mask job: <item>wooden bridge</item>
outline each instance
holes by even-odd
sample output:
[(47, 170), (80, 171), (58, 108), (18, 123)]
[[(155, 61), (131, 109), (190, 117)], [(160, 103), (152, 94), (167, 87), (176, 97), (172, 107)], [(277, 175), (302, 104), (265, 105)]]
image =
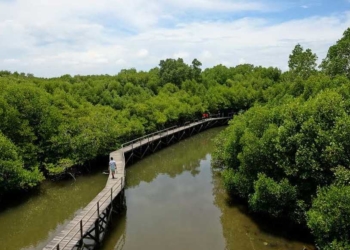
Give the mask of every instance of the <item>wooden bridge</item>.
[(231, 116), (228, 117), (223, 117), (209, 118), (185, 124), (179, 127), (176, 126), (141, 137), (127, 143), (123, 144), (121, 149), (110, 153), (110, 157), (113, 157), (117, 164), (117, 174), (113, 180), (110, 174), (105, 187), (82, 211), (81, 211), (68, 223), (66, 227), (49, 242), (43, 249), (46, 250), (66, 250), (87, 249), (91, 250), (100, 245), (104, 237), (112, 217), (119, 213), (126, 205), (124, 192), (125, 180), (125, 166), (130, 162), (141, 159), (145, 156), (178, 141), (209, 128), (222, 125), (226, 125)]

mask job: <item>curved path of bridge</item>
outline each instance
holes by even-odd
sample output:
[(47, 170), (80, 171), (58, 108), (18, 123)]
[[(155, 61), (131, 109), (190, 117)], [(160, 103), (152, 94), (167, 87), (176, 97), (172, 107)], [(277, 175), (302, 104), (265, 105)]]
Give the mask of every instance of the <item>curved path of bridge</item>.
[[(127, 143), (119, 150), (110, 153), (110, 157), (113, 157), (117, 164), (117, 171), (116, 178), (112, 179), (110, 174), (104, 189), (83, 209), (67, 224), (65, 228), (52, 239), (44, 248), (44, 250), (61, 250), (84, 249), (92, 249), (101, 242), (104, 236), (107, 226), (116, 206), (114, 202), (116, 197), (120, 197), (125, 185), (125, 168), (126, 164), (134, 155), (141, 159), (147, 153), (151, 153), (157, 150), (162, 141), (166, 138), (167, 145), (171, 143), (171, 140), (175, 138), (178, 141), (185, 137), (209, 128), (226, 123), (232, 117), (220, 117), (216, 118), (210, 118), (191, 123), (180, 127), (173, 127), (147, 135)], [(143, 153), (135, 152), (141, 148)], [(124, 155), (129, 155), (128, 160)]]

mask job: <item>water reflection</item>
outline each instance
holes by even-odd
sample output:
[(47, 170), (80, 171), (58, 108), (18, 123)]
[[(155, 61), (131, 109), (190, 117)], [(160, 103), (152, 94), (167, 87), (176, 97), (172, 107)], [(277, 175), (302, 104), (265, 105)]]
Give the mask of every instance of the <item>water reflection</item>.
[(104, 177), (99, 170), (99, 174), (88, 175), (75, 180), (56, 182), (44, 182), (36, 194), (32, 194), (23, 200), (14, 196), (15, 200), (21, 200), (21, 202), (15, 202), (11, 204), (7, 204), (7, 208), (0, 212), (0, 239), (1, 245), (0, 249), (13, 250), (23, 250), (42, 249), (45, 245), (56, 233), (60, 232), (63, 228), (75, 214), (95, 197), (105, 184), (106, 177)]
[(313, 247), (297, 240), (292, 230), (286, 230), (285, 226), (272, 225), (270, 220), (264, 220), (252, 217), (242, 203), (229, 199), (221, 183), (220, 173), (212, 170), (210, 153), (215, 149), (211, 139), (218, 133), (218, 128), (203, 133), (167, 148), (127, 168), (127, 187), (126, 191), (127, 211), (114, 224), (114, 228), (110, 233), (101, 249), (105, 250), (120, 249), (126, 250), (133, 249), (238, 249), (247, 250), (278, 249), (302, 250), (304, 246), (313, 249)]
[[(293, 230), (287, 230), (285, 225), (278, 227), (272, 225), (271, 221), (251, 216), (244, 205), (234, 200), (230, 200), (222, 186), (221, 179), (218, 172), (212, 171), (210, 154), (215, 149), (212, 139), (222, 128), (207, 131), (160, 151), (131, 166), (127, 170), (126, 188), (125, 192), (127, 209), (114, 219), (112, 227), (102, 248), (104, 250), (121, 249), (125, 250), (136, 249), (165, 249), (169, 250), (176, 249), (237, 249), (241, 250), (282, 249), (301, 250), (303, 246), (312, 247), (300, 241)], [(102, 170), (94, 175), (81, 177), (74, 181), (54, 183), (45, 183), (37, 194), (30, 197), (23, 202), (11, 206), (0, 212), (0, 235), (1, 249), (12, 250), (25, 250), (40, 249), (82, 208), (93, 199), (106, 183), (106, 176), (101, 174)]]
[(163, 149), (155, 154), (148, 157), (127, 168), (127, 188), (137, 187), (142, 182), (150, 183), (159, 175), (164, 174), (172, 178), (174, 178), (186, 171), (190, 172), (193, 177), (199, 174), (199, 169), (200, 161), (205, 158), (206, 154), (210, 153), (213, 149), (213, 144), (211, 141), (214, 136), (218, 133), (218, 129), (214, 129), (197, 135), (195, 137), (189, 138), (174, 145), (168, 148)]
[(213, 190), (215, 198), (215, 205), (220, 208), (222, 214), (220, 219), (223, 229), (223, 233), (226, 243), (226, 249), (247, 249), (263, 250), (270, 249), (293, 250), (300, 250), (307, 249), (311, 250), (316, 248), (311, 243), (310, 235), (306, 230), (302, 230), (294, 226), (287, 222), (279, 220), (274, 220), (249, 213), (246, 205), (241, 201), (230, 198), (223, 187), (221, 179), (220, 172), (214, 172), (213, 180), (214, 184)]
[(214, 149), (211, 140), (220, 130), (214, 129), (181, 142), (150, 156), (127, 169), (127, 187), (126, 192), (127, 210), (124, 218), (120, 218), (121, 225), (116, 225), (104, 244), (103, 249), (181, 249), (223, 249), (225, 244), (222, 234), (222, 228), (219, 220), (221, 211), (213, 203), (211, 170), (210, 166), (211, 158), (209, 153)]

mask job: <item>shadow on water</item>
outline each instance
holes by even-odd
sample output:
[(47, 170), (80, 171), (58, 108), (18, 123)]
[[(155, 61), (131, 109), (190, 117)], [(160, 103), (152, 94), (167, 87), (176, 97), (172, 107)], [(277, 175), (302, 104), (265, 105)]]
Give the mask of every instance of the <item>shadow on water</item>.
[(0, 213), (1, 213), (8, 209), (12, 209), (22, 205), (23, 204), (33, 197), (38, 196), (41, 194), (41, 190), (39, 185), (37, 188), (28, 191), (20, 192), (14, 192), (8, 195), (1, 198), (0, 203)]
[(92, 160), (88, 162), (83, 166), (76, 167), (72, 169), (73, 175), (67, 174), (58, 180), (46, 180), (35, 188), (30, 190), (19, 191), (11, 193), (3, 197), (0, 197), (0, 213), (1, 213), (8, 209), (13, 209), (24, 204), (30, 200), (41, 195), (46, 192), (45, 188), (47, 185), (47, 183), (51, 183), (57, 187), (64, 187), (70, 184), (74, 184), (75, 180), (81, 176), (89, 177), (94, 176), (107, 170), (108, 166), (104, 166), (99, 163), (103, 162), (107, 163), (109, 156), (98, 156), (97, 158)]
[[(127, 208), (125, 205), (125, 209), (119, 214), (113, 218), (106, 234), (106, 239), (111, 239), (113, 236), (113, 242), (115, 242), (114, 250), (122, 250), (125, 244), (126, 236)], [(114, 235), (118, 235), (115, 239)], [(106, 244), (104, 241), (102, 246)]]
[(223, 229), (223, 234), (226, 240), (227, 249), (253, 249), (257, 250), (264, 249), (274, 249), (301, 250), (306, 249), (311, 250), (315, 250), (312, 237), (308, 229), (299, 225), (294, 224), (286, 219), (280, 219), (272, 218), (262, 214), (252, 213), (249, 209), (246, 201), (228, 194), (223, 186), (220, 173), (214, 172), (213, 178), (215, 182), (214, 187), (215, 200), (214, 204), (220, 208), (222, 212), (221, 218), (221, 222)]
[(285, 250), (301, 250), (305, 247), (310, 250), (314, 248), (310, 242), (309, 234), (280, 220), (273, 220), (249, 213), (245, 203), (235, 199), (230, 199), (223, 187), (219, 171), (211, 168), (211, 154), (215, 148), (211, 138), (221, 130), (212, 130), (188, 139), (158, 152), (127, 168), (126, 198), (128, 209), (116, 223), (113, 230), (109, 234), (101, 249), (105, 250), (124, 249), (182, 249), (224, 249), (257, 250), (276, 249)]
[(81, 171), (76, 175), (76, 179), (71, 178), (57, 181), (44, 181), (39, 187), (32, 191), (21, 193), (8, 199), (2, 205), (0, 216), (0, 235), (1, 249), (12, 250), (25, 250), (42, 249), (48, 241), (52, 239), (69, 221), (78, 212), (85, 206), (102, 190), (106, 183), (106, 176), (101, 173), (108, 168), (108, 156), (104, 162), (99, 164), (93, 165), (85, 171)]
[[(152, 249), (199, 249), (203, 250), (222, 249), (255, 250), (277, 249), (284, 250), (302, 250), (305, 245), (309, 250), (314, 249), (307, 239), (298, 233), (299, 229), (293, 229), (280, 221), (276, 223), (268, 219), (250, 214), (245, 205), (238, 200), (230, 199), (223, 187), (219, 172), (211, 168), (211, 154), (214, 149), (213, 137), (223, 128), (216, 128), (202, 133), (173, 145), (147, 157), (126, 169), (127, 174), (125, 195), (127, 208), (113, 218), (112, 224), (101, 249), (105, 250)], [(92, 200), (105, 185), (107, 176), (102, 174), (108, 167), (108, 157), (106, 157), (95, 165), (91, 164), (89, 172), (78, 178), (56, 182), (44, 182), (41, 187), (23, 196), (17, 196), (0, 211), (0, 235), (1, 249), (12, 250), (27, 250), (42, 249), (45, 244), (68, 223), (71, 218)]]
[[(225, 202), (227, 207), (235, 207), (243, 214), (251, 218), (254, 223), (258, 226), (259, 230), (264, 233), (269, 235), (273, 235), (276, 237), (283, 238), (290, 241), (297, 239), (308, 244), (313, 244), (313, 239), (308, 228), (304, 226), (293, 223), (286, 218), (273, 218), (263, 214), (254, 213), (249, 210), (247, 203), (243, 200), (239, 198), (233, 197), (227, 197)], [(271, 243), (270, 246), (274, 246)], [(314, 248), (308, 248), (311, 249), (316, 249)]]

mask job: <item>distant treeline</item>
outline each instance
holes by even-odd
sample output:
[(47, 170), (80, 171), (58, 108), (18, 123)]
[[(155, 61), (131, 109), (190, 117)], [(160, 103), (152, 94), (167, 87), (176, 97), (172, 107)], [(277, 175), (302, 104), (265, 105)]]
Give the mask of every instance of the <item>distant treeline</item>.
[(337, 43), (330, 48), (319, 69), (317, 67), (317, 55), (297, 44), (289, 58), (289, 71), (283, 73), (277, 68), (257, 67), (247, 64), (230, 67), (220, 65), (201, 71), (201, 63), (195, 58), (189, 66), (181, 58), (161, 60), (159, 66), (146, 72), (133, 69), (123, 70), (116, 75), (82, 76), (65, 75), (61, 77), (46, 79), (23, 73), (0, 71), (0, 197), (15, 191), (29, 189), (39, 185), (44, 178), (53, 178), (69, 173), (73, 166), (81, 166), (101, 155), (106, 155), (126, 141), (165, 127), (199, 118), (203, 112), (216, 112), (227, 108), (239, 113), (219, 138), (216, 159), (217, 163), (224, 167), (223, 176), (226, 186), (231, 193), (245, 198), (252, 210), (273, 216), (288, 218), (295, 222), (308, 225), (315, 236), (317, 244), (323, 249), (350, 249), (350, 79), (350, 28)]
[(89, 161), (116, 149), (124, 142), (156, 130), (200, 118), (203, 112), (217, 112), (222, 109), (232, 108), (236, 111), (249, 109), (256, 100), (263, 99), (262, 93), (269, 87), (280, 81), (281, 71), (276, 68), (266, 68), (243, 65), (231, 68), (220, 65), (202, 71), (200, 62), (194, 58), (192, 65), (188, 65), (181, 59), (167, 59), (161, 61), (159, 66), (146, 72), (133, 69), (123, 70), (116, 75), (82, 76), (65, 75), (61, 77), (46, 79), (23, 73), (0, 71), (0, 196), (13, 191), (27, 189), (37, 186), (45, 178), (56, 178), (72, 171), (72, 166), (82, 166)]
[[(234, 195), (244, 198), (252, 211), (275, 217), (287, 218), (292, 221), (309, 227), (315, 238), (317, 246), (321, 249), (332, 250), (341, 250), (350, 249), (350, 79), (350, 27), (338, 42), (329, 48), (327, 56), (317, 69), (317, 56), (309, 49), (305, 50), (298, 44), (289, 56), (289, 71), (282, 74), (276, 82), (266, 88), (259, 87), (259, 95), (254, 98), (255, 104), (250, 109), (234, 118), (228, 127), (217, 140), (216, 163), (225, 169), (222, 173), (226, 187)], [(262, 86), (260, 81), (250, 87)]]

